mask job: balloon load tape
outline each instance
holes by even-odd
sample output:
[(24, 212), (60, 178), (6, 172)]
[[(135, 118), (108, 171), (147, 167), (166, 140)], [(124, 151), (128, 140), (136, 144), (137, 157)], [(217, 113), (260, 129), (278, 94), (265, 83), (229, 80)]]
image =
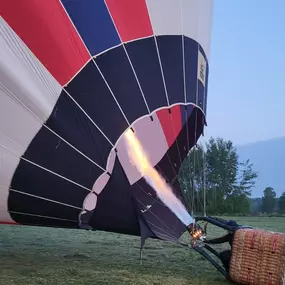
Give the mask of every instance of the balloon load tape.
[(259, 229), (239, 229), (235, 232), (232, 250), (232, 255), (230, 265), (230, 271), (229, 273), (231, 280), (238, 284), (263, 285), (281, 285), (285, 284), (285, 234), (281, 233), (271, 232)]

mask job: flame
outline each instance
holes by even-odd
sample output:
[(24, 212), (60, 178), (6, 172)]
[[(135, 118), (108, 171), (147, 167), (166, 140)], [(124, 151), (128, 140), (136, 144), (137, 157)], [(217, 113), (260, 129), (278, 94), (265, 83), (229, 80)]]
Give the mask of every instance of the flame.
[(193, 220), (182, 203), (174, 194), (170, 186), (166, 182), (164, 178), (152, 167), (150, 163), (146, 153), (144, 151), (142, 146), (140, 142), (133, 131), (130, 129), (125, 133), (125, 137), (128, 145), (127, 148), (130, 161), (137, 169), (141, 174), (149, 185), (155, 190), (158, 196), (161, 200), (186, 226), (193, 222)]

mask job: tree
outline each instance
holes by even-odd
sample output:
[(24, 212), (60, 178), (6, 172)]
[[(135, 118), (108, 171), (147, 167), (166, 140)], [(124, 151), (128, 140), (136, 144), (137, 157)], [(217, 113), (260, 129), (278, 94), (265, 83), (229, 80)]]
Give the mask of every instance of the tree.
[(253, 170), (253, 164), (248, 160), (245, 161), (240, 163), (241, 169), (241, 175), (239, 179), (239, 186), (238, 186), (241, 193), (243, 193), (247, 196), (251, 196), (251, 190), (255, 185), (255, 180), (258, 176), (258, 173), (254, 171)]
[[(249, 197), (251, 196), (251, 192), (252, 186), (253, 188), (255, 184), (255, 180), (258, 176), (257, 171), (256, 173), (253, 169), (253, 164), (251, 164), (249, 160), (244, 161), (246, 162), (240, 162), (239, 165), (239, 176), (237, 179), (237, 185), (236, 183), (235, 188), (233, 191), (230, 196), (232, 201), (231, 206), (232, 204), (232, 213), (238, 213), (249, 214), (250, 212), (250, 202)], [(229, 208), (228, 211), (226, 212), (229, 212)]]
[(264, 195), (262, 198), (262, 203), (261, 208), (262, 212), (267, 213), (272, 213), (276, 205), (276, 193), (272, 187), (268, 187), (263, 191)]
[(239, 162), (237, 152), (231, 141), (227, 141), (220, 138), (210, 138), (205, 148), (200, 145), (192, 149), (182, 165), (180, 172), (180, 182), (188, 204), (188, 209), (197, 213), (203, 211), (204, 192), (206, 192), (206, 202), (207, 212), (212, 214), (235, 213), (242, 213), (246, 214), (250, 212), (250, 204), (249, 197), (251, 194), (251, 189), (254, 185), (257, 177), (257, 173), (253, 171), (253, 166), (248, 160), (244, 162)]
[(250, 201), (250, 211), (253, 215), (257, 215), (261, 210), (262, 198), (251, 198)]
[(202, 145), (200, 144), (191, 150), (186, 158), (183, 163), (179, 173), (180, 183), (182, 190), (187, 202), (187, 207), (189, 211), (198, 212), (203, 212), (203, 185), (204, 179), (203, 175), (204, 171), (204, 157), (205, 151)]
[(207, 181), (209, 196), (208, 196), (211, 200), (210, 206), (208, 210), (214, 213), (223, 213), (227, 211), (226, 200), (229, 196), (234, 190), (237, 179), (238, 165), (238, 157), (236, 151), (231, 141), (226, 141), (221, 138), (215, 139), (211, 137), (207, 145), (206, 158), (207, 163), (206, 164)]
[(279, 205), (279, 212), (283, 214), (285, 214), (285, 193), (284, 191), (280, 198), (278, 203)]

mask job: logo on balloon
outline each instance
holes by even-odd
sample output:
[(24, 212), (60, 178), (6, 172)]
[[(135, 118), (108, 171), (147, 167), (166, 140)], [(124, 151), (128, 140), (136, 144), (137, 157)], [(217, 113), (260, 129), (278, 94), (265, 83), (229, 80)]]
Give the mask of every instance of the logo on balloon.
[(205, 86), (206, 82), (206, 61), (202, 53), (199, 50), (198, 59), (198, 72), (197, 76), (200, 81), (201, 81), (204, 86)]

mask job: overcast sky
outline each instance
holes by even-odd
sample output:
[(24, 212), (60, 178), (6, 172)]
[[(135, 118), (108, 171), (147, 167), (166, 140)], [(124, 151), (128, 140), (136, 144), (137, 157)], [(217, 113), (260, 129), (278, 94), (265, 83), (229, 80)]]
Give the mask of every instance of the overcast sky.
[(206, 136), (220, 136), (232, 140), (236, 144), (241, 144), (285, 136), (285, 11), (285, 0), (214, 0), (213, 23), (210, 60), (210, 72), (208, 98), (208, 106)]

